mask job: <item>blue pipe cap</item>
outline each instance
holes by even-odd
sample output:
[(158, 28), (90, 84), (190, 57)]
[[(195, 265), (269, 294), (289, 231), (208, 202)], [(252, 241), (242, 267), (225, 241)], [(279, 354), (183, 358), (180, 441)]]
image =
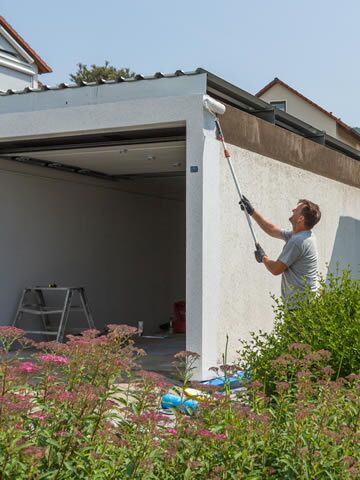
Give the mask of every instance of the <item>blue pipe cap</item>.
[(164, 409), (176, 408), (183, 411), (187, 414), (190, 414), (198, 408), (198, 401), (191, 399), (181, 398), (180, 396), (172, 394), (165, 394), (162, 398), (161, 403), (161, 407)]

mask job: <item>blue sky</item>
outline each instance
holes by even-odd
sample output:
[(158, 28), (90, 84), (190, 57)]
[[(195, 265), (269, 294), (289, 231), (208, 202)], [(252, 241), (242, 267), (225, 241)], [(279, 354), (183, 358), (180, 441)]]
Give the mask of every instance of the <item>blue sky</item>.
[(78, 0), (44, 1), (0, 0), (0, 12), (53, 69), (54, 73), (42, 76), (44, 83), (53, 84), (69, 80), (69, 74), (75, 71), (77, 62), (102, 64), (106, 60), (119, 67), (127, 66), (138, 73), (151, 74), (157, 71), (172, 72), (178, 69), (191, 70), (201, 66), (253, 93), (277, 76), (351, 125), (360, 127), (359, 96), (360, 74), (360, 0), (354, 0), (228, 0), (167, 0), (105, 0), (101, 2)]

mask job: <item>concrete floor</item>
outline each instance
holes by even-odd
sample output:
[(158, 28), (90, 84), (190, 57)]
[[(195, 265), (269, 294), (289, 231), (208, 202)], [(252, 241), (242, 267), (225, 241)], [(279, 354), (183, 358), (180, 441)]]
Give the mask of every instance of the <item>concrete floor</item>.
[(172, 380), (175, 378), (175, 371), (172, 364), (174, 361), (174, 355), (179, 352), (185, 350), (185, 334), (174, 334), (164, 337), (166, 338), (154, 338), (138, 337), (136, 340), (136, 346), (145, 350), (147, 355), (141, 359), (141, 364), (144, 369), (159, 373)]

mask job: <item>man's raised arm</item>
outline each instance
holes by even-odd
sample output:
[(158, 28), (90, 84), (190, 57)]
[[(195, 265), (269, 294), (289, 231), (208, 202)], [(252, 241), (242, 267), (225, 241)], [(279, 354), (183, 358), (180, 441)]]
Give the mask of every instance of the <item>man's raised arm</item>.
[(282, 233), (280, 228), (264, 218), (260, 213), (256, 211), (248, 199), (244, 195), (240, 204), (242, 209), (246, 208), (248, 213), (256, 222), (269, 236), (280, 239), (283, 239)]

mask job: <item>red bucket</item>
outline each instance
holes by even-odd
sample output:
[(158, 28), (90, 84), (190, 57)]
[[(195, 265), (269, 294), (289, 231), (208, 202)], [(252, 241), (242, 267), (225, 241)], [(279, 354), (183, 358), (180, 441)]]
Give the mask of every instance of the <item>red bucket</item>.
[(173, 307), (174, 315), (175, 320), (173, 325), (174, 333), (185, 333), (186, 331), (186, 305), (185, 301), (179, 301), (174, 303)]

